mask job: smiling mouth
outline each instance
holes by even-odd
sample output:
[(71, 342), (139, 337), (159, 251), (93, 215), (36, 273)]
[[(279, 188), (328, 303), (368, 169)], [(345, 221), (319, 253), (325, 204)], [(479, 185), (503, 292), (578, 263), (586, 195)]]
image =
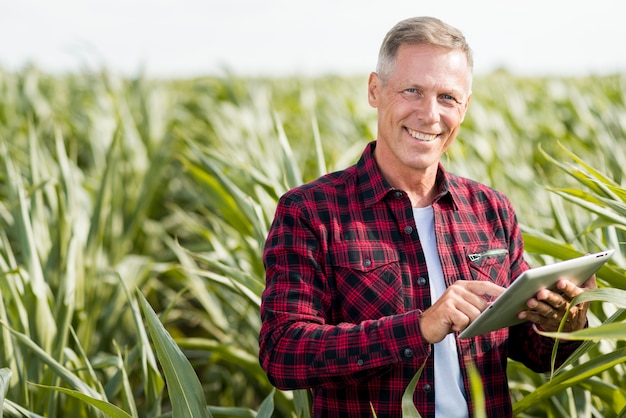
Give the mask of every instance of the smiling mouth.
[(415, 131), (408, 128), (406, 128), (408, 133), (414, 138), (420, 140), (420, 141), (429, 142), (434, 141), (440, 135), (434, 134), (428, 134), (421, 132)]

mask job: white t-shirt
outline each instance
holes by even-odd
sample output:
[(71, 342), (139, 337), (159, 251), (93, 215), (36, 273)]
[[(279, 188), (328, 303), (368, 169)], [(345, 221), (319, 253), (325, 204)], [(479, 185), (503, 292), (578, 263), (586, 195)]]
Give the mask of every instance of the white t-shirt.
[[(454, 418), (458, 417), (468, 418), (467, 401), (465, 395), (456, 343), (454, 334), (450, 333), (441, 342), (434, 344), (434, 361), (436, 417)], [(425, 256), (428, 272), (431, 294), (431, 300), (433, 304), (446, 290), (446, 286), (440, 261), (437, 250), (434, 226), (434, 217), (433, 206), (422, 208), (412, 208), (422, 248)]]

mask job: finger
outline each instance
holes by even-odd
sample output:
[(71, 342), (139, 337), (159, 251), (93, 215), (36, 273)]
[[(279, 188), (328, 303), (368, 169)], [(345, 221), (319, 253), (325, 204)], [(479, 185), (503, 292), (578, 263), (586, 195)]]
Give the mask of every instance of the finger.
[(586, 289), (596, 289), (597, 287), (597, 283), (596, 276), (594, 273), (581, 287), (581, 288)]
[(563, 279), (557, 282), (557, 289), (563, 294), (572, 299), (581, 293), (585, 290), (597, 288), (596, 276), (595, 274), (588, 278), (580, 287), (571, 282), (567, 280)]
[(452, 331), (461, 331), (465, 328), (488, 307), (490, 303), (485, 296), (499, 296), (505, 289), (489, 282), (457, 281), (446, 289), (440, 298), (428, 309), (421, 314), (421, 320), (420, 324), (422, 335), (430, 343), (439, 342), (447, 334)]
[(484, 310), (489, 306), (489, 303), (482, 295), (474, 293), (462, 286), (457, 287), (451, 286), (434, 305), (442, 304), (445, 309), (450, 315), (451, 323), (462, 325), (474, 319)]
[[(547, 289), (542, 289), (537, 293), (536, 298), (536, 303), (531, 303), (534, 302), (532, 297), (527, 304), (529, 307), (536, 310), (537, 306), (541, 307), (540, 311), (544, 311), (557, 310), (564, 312), (567, 307), (571, 297), (568, 295), (561, 294)], [(576, 291), (570, 289), (573, 293)]]
[(529, 308), (526, 312), (529, 312), (534, 315), (536, 314), (548, 319), (556, 319), (560, 315), (562, 316), (565, 312), (566, 309), (562, 308), (557, 308), (547, 303), (539, 301), (535, 299), (530, 299), (527, 304)]
[(586, 326), (587, 317), (588, 303), (584, 303), (570, 309), (565, 331), (573, 331), (582, 329)]
[[(486, 302), (478, 296), (467, 292), (461, 292), (452, 290), (454, 291), (447, 291), (428, 309), (420, 315), (420, 330), (424, 339), (431, 343), (436, 343), (440, 341), (449, 333), (453, 331), (460, 331), (466, 328), (472, 320), (480, 314), (481, 310), (478, 306), (482, 304), (486, 305)], [(476, 299), (474, 302), (468, 301), (472, 297)], [(465, 293), (466, 298), (461, 296)]]
[(546, 331), (554, 331), (558, 330), (565, 315), (567, 315), (566, 321), (563, 327), (562, 331), (569, 332), (584, 328), (586, 321), (586, 316), (588, 308), (588, 303), (582, 303), (575, 306), (570, 306), (571, 300), (578, 295), (586, 290), (597, 287), (595, 275), (591, 277), (580, 287), (567, 280), (560, 280), (557, 284), (557, 288), (561, 293), (556, 292), (545, 289), (540, 290), (534, 298), (529, 299), (527, 303), (529, 309), (518, 314), (518, 318), (531, 321), (539, 325)]
[(570, 300), (578, 295), (583, 292), (582, 288), (577, 286), (573, 283), (568, 280), (563, 279), (557, 282), (557, 288), (563, 296), (567, 297)]
[(457, 281), (446, 289), (440, 298), (428, 309), (421, 314), (420, 330), (425, 340), (431, 343), (439, 342), (450, 332), (463, 330), (483, 311), (490, 305), (486, 296), (498, 297), (505, 289), (487, 281)]
[(463, 286), (470, 292), (476, 295), (481, 296), (485, 296), (495, 298), (502, 294), (506, 289), (492, 282), (486, 281), (482, 281), (478, 280), (476, 281), (456, 281), (459, 285)]
[[(552, 317), (547, 317), (537, 312), (529, 311), (523, 311), (518, 314), (518, 318), (530, 321), (536, 324), (541, 326), (542, 329), (549, 332), (553, 332), (558, 330), (561, 323), (562, 317), (561, 315), (557, 314)], [(565, 328), (564, 331), (568, 331)]]
[(452, 313), (450, 317), (451, 322), (450, 325), (450, 331), (459, 332), (463, 330), (480, 314), (479, 310), (474, 309), (474, 307), (468, 307), (468, 310), (457, 310)]
[(565, 302), (558, 307), (553, 306), (547, 303), (539, 301), (535, 299), (532, 299), (528, 301), (529, 309), (521, 311), (527, 313), (523, 316), (530, 319), (534, 322), (543, 324), (548, 321), (560, 322), (564, 316), (568, 313), (568, 304)]

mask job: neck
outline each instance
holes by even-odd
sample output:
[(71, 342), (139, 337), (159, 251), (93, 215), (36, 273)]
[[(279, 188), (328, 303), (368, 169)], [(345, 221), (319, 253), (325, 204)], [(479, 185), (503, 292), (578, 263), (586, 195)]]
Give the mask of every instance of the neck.
[(404, 162), (399, 158), (386, 146), (384, 142), (380, 142), (374, 151), (373, 156), (384, 178), (390, 185), (396, 189), (404, 191), (408, 194), (412, 206), (417, 208), (430, 206), (438, 193), (436, 183), (437, 175), (439, 167), (438, 161), (432, 161), (428, 164), (424, 165), (420, 162)]
[(420, 192), (416, 192), (409, 190), (405, 190), (407, 193), (410, 199), (412, 207), (417, 208), (421, 208), (426, 207), (431, 205), (436, 195), (436, 190), (433, 186), (428, 193)]
[(419, 171), (400, 172), (396, 170), (389, 170), (389, 172), (383, 167), (380, 168), (383, 175), (393, 188), (405, 191), (408, 195), (410, 199), (412, 207), (420, 208), (430, 206), (437, 195), (436, 176), (438, 167), (436, 165), (433, 169), (427, 170), (423, 172)]

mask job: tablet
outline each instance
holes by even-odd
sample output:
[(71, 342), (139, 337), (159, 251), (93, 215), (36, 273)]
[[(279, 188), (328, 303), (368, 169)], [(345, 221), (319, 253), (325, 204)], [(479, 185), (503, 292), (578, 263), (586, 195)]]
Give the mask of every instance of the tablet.
[(468, 338), (518, 324), (527, 321), (518, 319), (517, 315), (521, 311), (528, 309), (526, 304), (541, 288), (556, 289), (556, 282), (562, 278), (568, 279), (577, 285), (581, 285), (601, 267), (610, 257), (614, 253), (613, 249), (605, 251), (530, 269), (523, 273), (486, 309), (464, 330), (459, 334), (457, 338)]

